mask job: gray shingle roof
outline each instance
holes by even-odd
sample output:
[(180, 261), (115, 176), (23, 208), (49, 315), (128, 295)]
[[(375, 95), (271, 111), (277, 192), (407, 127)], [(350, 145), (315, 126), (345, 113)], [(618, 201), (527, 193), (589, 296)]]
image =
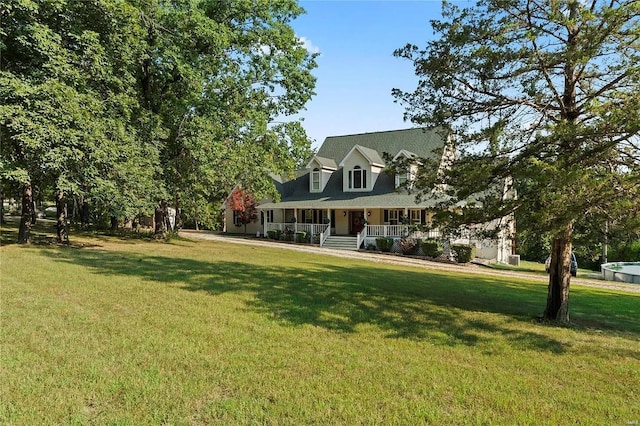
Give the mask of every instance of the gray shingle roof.
[[(406, 189), (395, 189), (395, 177), (383, 172), (379, 175), (371, 192), (343, 192), (343, 169), (341, 166), (332, 174), (322, 193), (310, 193), (309, 188), (309, 171), (305, 170), (294, 179), (277, 186), (281, 196), (281, 202), (264, 204), (259, 207), (264, 209), (281, 208), (313, 208), (317, 209), (332, 208), (431, 208), (440, 200), (432, 199), (416, 203), (415, 194), (408, 193)], [(321, 158), (320, 162), (334, 165), (342, 161), (355, 145), (359, 145), (370, 159), (382, 162), (381, 155), (385, 151), (394, 156), (403, 149), (423, 158), (433, 158), (435, 149), (442, 148), (447, 136), (440, 130), (427, 130), (419, 128), (333, 137), (328, 137), (318, 152), (316, 158)]]
[(378, 152), (381, 157), (384, 152), (389, 153), (393, 158), (402, 148), (424, 158), (434, 158), (434, 150), (442, 147), (446, 139), (446, 132), (441, 128), (430, 129), (418, 128), (341, 136), (327, 137), (316, 155), (326, 158), (332, 159), (338, 164), (342, 161), (351, 149), (356, 145), (372, 149)]
[(341, 168), (334, 172), (322, 193), (309, 193), (309, 173), (294, 180), (284, 183), (281, 202), (277, 203), (267, 203), (259, 206), (263, 209), (302, 208), (306, 209), (345, 208), (411, 208), (421, 207), (425, 208), (432, 207), (440, 200), (432, 199), (416, 203), (415, 194), (408, 193), (406, 189), (395, 189), (395, 178), (384, 173), (379, 176), (374, 187), (371, 192), (342, 192), (343, 169)]

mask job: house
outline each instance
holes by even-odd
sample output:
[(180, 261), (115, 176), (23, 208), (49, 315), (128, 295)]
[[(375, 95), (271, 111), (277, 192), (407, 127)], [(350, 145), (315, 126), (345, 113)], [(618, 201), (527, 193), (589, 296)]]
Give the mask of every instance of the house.
[[(417, 203), (415, 196), (403, 185), (413, 179), (414, 174), (411, 169), (405, 174), (393, 176), (385, 172), (384, 152), (396, 159), (402, 156), (408, 158), (434, 158), (441, 167), (445, 167), (454, 154), (448, 135), (440, 129), (410, 128), (412, 129), (327, 137), (315, 156), (290, 180), (275, 180), (276, 187), (282, 197), (279, 202), (264, 201), (258, 206), (262, 213), (259, 220), (247, 227), (247, 233), (265, 235), (272, 230), (295, 232), (303, 231), (316, 237), (318, 245), (338, 246), (342, 245), (352, 249), (374, 246), (377, 238), (388, 237), (398, 240), (411, 232), (415, 238), (438, 238), (446, 240), (437, 230), (415, 233), (416, 225), (429, 225), (439, 199), (435, 196)], [(512, 249), (512, 243), (506, 231), (501, 231), (499, 237), (493, 240), (474, 240), (471, 234), (454, 242), (476, 244), (476, 256), (505, 262)], [(244, 226), (233, 226), (233, 212), (226, 212), (226, 231), (231, 232), (244, 232)], [(506, 224), (506, 219), (483, 225), (484, 229)]]

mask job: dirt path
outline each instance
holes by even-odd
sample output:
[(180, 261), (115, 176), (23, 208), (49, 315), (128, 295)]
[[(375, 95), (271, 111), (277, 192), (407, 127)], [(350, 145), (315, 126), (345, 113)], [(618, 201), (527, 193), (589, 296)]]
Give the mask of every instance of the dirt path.
[[(275, 242), (264, 239), (260, 239), (214, 233), (209, 231), (181, 230), (179, 235), (195, 240), (205, 240), (222, 241), (230, 243), (269, 247), (311, 253), (320, 253), (330, 256), (354, 259), (362, 259), (374, 262), (398, 265), (404, 265), (432, 270), (451, 271), (469, 274), (479, 274), (505, 277), (510, 276), (545, 282), (549, 281), (546, 276), (531, 273), (512, 271), (501, 271), (474, 264), (462, 265), (432, 262), (421, 259), (409, 258), (395, 255), (358, 251), (335, 250), (315, 246)], [(606, 289), (640, 293), (640, 285), (606, 281), (594, 278), (578, 278), (571, 279), (571, 285), (576, 285)]]

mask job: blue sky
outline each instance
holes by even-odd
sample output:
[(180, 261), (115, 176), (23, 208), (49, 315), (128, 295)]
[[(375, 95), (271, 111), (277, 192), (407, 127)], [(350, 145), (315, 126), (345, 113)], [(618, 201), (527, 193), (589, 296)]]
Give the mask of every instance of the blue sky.
[(303, 124), (310, 138), (315, 140), (314, 147), (319, 147), (327, 136), (343, 135), (414, 127), (412, 123), (403, 121), (403, 106), (395, 103), (391, 93), (392, 87), (410, 91), (416, 88), (417, 80), (410, 61), (393, 57), (393, 51), (411, 42), (423, 48), (429, 38), (433, 38), (430, 20), (441, 16), (441, 1), (359, 0), (303, 0), (299, 3), (308, 11), (292, 23), (297, 35), (304, 40), (309, 50), (319, 52), (318, 67), (313, 73), (317, 78), (316, 95), (307, 105), (307, 110), (299, 114), (305, 119)]

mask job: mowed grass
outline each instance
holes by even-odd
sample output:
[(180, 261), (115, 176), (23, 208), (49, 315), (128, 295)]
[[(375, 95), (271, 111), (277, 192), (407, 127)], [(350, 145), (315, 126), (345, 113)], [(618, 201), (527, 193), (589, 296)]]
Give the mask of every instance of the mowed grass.
[(634, 424), (640, 420), (640, 295), (574, 286), (571, 297), (572, 327), (541, 325), (534, 318), (543, 310), (547, 291), (543, 284), (491, 276), (453, 274), (237, 244), (181, 240), (159, 243), (109, 237), (72, 235), (74, 247), (3, 245), (1, 253), (1, 283), (0, 424), (333, 424)]

